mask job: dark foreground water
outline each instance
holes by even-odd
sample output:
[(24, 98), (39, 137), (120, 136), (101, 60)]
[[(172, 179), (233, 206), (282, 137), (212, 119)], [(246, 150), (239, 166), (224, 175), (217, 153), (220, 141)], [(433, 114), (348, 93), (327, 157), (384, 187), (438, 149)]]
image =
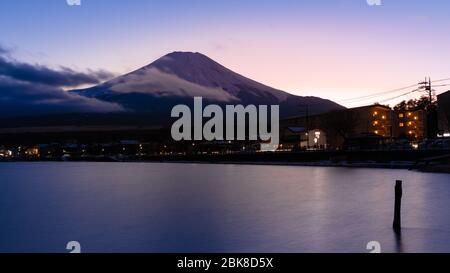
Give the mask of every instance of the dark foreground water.
[[(83, 252), (367, 252), (366, 245), (369, 241), (380, 241), (383, 252), (450, 252), (450, 174), (429, 174), (398, 170), (329, 168), (313, 167), (182, 164), (116, 163), (1, 163), (0, 171), (0, 252), (65, 252), (68, 241), (80, 241)], [(391, 228), (393, 215), (394, 183), (396, 179), (404, 179), (403, 220), (403, 233), (396, 237)]]

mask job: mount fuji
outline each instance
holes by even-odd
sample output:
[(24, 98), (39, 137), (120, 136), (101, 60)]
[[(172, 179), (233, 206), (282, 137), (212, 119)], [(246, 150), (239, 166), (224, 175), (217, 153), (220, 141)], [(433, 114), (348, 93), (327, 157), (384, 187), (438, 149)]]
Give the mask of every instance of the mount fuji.
[(308, 106), (310, 115), (344, 108), (340, 105), (328, 100), (315, 97), (300, 97), (262, 84), (234, 72), (202, 54), (189, 52), (173, 52), (162, 57), (148, 65), (130, 73), (116, 78), (96, 86), (86, 89), (69, 91), (79, 95), (107, 102), (117, 103), (130, 112), (152, 114), (153, 116), (170, 117), (170, 111), (175, 104), (184, 104), (191, 105), (194, 97), (203, 97), (204, 102), (222, 105), (231, 104), (280, 105), (280, 116), (284, 117), (303, 114), (305, 106)]

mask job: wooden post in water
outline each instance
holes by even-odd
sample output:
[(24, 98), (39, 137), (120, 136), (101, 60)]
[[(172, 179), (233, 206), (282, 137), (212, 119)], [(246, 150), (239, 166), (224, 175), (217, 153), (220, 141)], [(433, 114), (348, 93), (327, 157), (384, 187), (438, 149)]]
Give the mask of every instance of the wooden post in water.
[(397, 180), (395, 186), (395, 200), (394, 215), (393, 228), (395, 232), (399, 233), (401, 230), (401, 209), (402, 189), (402, 182), (401, 180)]

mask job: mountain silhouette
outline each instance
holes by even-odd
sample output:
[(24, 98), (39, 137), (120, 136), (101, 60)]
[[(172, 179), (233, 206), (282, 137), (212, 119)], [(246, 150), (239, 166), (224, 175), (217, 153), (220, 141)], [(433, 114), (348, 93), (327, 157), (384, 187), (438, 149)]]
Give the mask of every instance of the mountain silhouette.
[(65, 111), (64, 104), (59, 107), (61, 111), (57, 113), (43, 111), (32, 114), (25, 108), (21, 115), (12, 117), (6, 116), (0, 118), (0, 128), (12, 128), (62, 126), (107, 126), (112, 128), (120, 126), (129, 126), (146, 127), (150, 126), (167, 127), (174, 121), (170, 116), (173, 106), (179, 104), (192, 106), (194, 97), (199, 96), (203, 97), (204, 104), (214, 103), (223, 106), (230, 104), (255, 105), (280, 105), (280, 118), (291, 116), (305, 115), (307, 106), (310, 115), (345, 108), (329, 100), (316, 97), (305, 97), (293, 95), (257, 82), (232, 71), (204, 55), (199, 53), (183, 52), (174, 52), (160, 58), (148, 65), (130, 73), (120, 76), (91, 88), (68, 91), (71, 98), (82, 103), (84, 99), (97, 105), (112, 105), (122, 110), (118, 111), (87, 111), (79, 112), (69, 109)]
[(306, 106), (308, 106), (310, 115), (344, 108), (329, 100), (313, 97), (304, 97), (293, 95), (257, 82), (234, 72), (202, 54), (189, 52), (173, 52), (162, 57), (150, 64), (137, 70), (104, 83), (87, 89), (71, 91), (80, 95), (108, 102), (118, 103), (128, 110), (134, 112), (152, 113), (165, 116), (170, 115), (170, 109), (177, 104), (192, 104), (193, 97), (200, 96), (209, 103), (215, 103), (220, 105), (231, 104), (280, 105), (280, 113), (281, 117), (303, 114)]

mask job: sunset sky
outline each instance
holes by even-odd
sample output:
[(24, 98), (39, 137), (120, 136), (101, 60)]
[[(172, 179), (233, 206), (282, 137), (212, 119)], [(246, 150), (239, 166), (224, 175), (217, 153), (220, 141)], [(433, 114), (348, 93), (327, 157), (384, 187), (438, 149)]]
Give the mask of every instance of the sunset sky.
[[(354, 106), (371, 103), (374, 99), (358, 101), (347, 101), (347, 99), (411, 85), (430, 75), (434, 79), (450, 78), (450, 0), (384, 0), (382, 6), (369, 6), (365, 0), (257, 0), (189, 0), (82, 0), (82, 6), (68, 6), (65, 0), (1, 0), (0, 5), (0, 48), (6, 48), (13, 58), (28, 63), (37, 63), (53, 67), (63, 66), (83, 71), (103, 69), (120, 75), (143, 66), (172, 51), (189, 51), (200, 52), (240, 74), (279, 89), (303, 96), (318, 96), (334, 100), (348, 106)], [(450, 86), (437, 88), (438, 92), (450, 89)], [(379, 98), (389, 98), (407, 90)]]

